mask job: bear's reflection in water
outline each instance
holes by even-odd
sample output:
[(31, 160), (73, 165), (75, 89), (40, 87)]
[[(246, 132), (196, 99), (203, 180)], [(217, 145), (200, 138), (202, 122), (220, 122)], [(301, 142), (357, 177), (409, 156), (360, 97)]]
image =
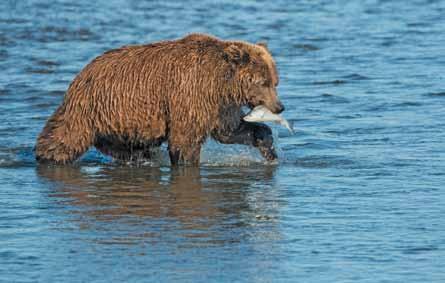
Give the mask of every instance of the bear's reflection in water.
[[(115, 236), (111, 239), (102, 239), (103, 243), (140, 241), (142, 237), (162, 238), (167, 236), (192, 239), (200, 238), (208, 244), (213, 244), (223, 241), (237, 241), (244, 236), (265, 237), (276, 237), (276, 220), (278, 216), (279, 206), (276, 200), (277, 191), (274, 185), (274, 175), (275, 167), (267, 166), (252, 168), (196, 168), (186, 167), (177, 169), (144, 167), (140, 168), (124, 167), (74, 167), (70, 166), (52, 167), (39, 166), (37, 172), (43, 179), (52, 183), (54, 188), (50, 193), (50, 198), (69, 215), (79, 229), (89, 229), (93, 232), (110, 229), (123, 231), (133, 231), (132, 234)], [(261, 225), (266, 226), (260, 229), (261, 235), (253, 235)]]

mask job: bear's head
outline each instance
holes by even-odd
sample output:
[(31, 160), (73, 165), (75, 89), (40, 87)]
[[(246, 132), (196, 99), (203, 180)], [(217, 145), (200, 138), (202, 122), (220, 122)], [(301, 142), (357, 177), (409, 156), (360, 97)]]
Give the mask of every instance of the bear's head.
[(255, 106), (262, 105), (269, 109), (272, 112), (277, 114), (284, 111), (284, 107), (278, 98), (276, 88), (279, 82), (278, 74), (275, 63), (265, 43), (251, 44), (244, 42), (231, 42), (225, 47), (225, 52), (229, 61), (235, 69), (234, 78), (237, 84), (237, 98), (241, 105), (245, 105), (254, 108)]

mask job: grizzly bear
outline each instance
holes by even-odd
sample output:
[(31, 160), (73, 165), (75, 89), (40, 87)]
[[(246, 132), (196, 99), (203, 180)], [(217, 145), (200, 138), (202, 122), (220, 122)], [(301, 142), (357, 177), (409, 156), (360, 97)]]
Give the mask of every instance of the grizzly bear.
[(265, 44), (253, 44), (241, 41), (225, 41), (206, 34), (191, 34), (183, 38), (142, 45), (126, 46), (106, 52), (93, 60), (77, 75), (70, 85), (62, 103), (49, 119), (37, 140), (35, 151), (37, 160), (64, 164), (76, 160), (92, 146), (105, 154), (121, 160), (132, 160), (136, 158), (150, 158), (154, 149), (167, 141), (171, 164), (199, 164), (201, 145), (209, 136), (224, 144), (243, 144), (257, 147), (266, 160), (273, 160), (277, 157), (270, 128), (264, 124), (243, 121), (242, 106), (253, 107), (262, 104), (274, 113), (280, 113), (285, 109), (277, 96), (278, 75), (275, 63)]

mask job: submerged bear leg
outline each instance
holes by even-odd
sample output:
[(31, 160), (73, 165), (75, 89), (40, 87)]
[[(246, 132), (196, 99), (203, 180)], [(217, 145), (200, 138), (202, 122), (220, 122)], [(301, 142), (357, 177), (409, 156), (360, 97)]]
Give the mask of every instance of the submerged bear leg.
[(234, 131), (223, 131), (217, 130), (212, 133), (212, 137), (219, 142), (226, 144), (239, 144), (250, 145), (258, 148), (263, 157), (267, 160), (271, 161), (277, 159), (277, 155), (273, 143), (272, 130), (267, 125), (260, 123), (248, 122), (242, 121), (239, 127)]
[(89, 125), (84, 121), (80, 119), (74, 119), (71, 117), (66, 118), (56, 112), (48, 121), (40, 135), (39, 135), (35, 149), (36, 159), (40, 162), (50, 162), (63, 164), (71, 162), (75, 160), (88, 150), (89, 147), (93, 144), (94, 134)]
[(170, 142), (168, 147), (171, 164), (172, 166), (183, 165), (199, 166), (200, 158), (201, 144), (197, 144), (192, 146), (190, 145), (183, 146), (181, 145), (176, 145)]

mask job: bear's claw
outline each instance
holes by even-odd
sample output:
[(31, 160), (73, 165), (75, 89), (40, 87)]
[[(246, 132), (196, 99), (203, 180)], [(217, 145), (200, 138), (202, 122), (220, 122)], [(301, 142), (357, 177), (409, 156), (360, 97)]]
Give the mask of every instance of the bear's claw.
[(254, 135), (255, 137), (255, 142), (254, 146), (256, 146), (257, 147), (264, 158), (269, 161), (272, 161), (277, 159), (277, 154), (273, 144), (272, 130), (266, 125), (262, 124), (257, 124)]
[(277, 154), (275, 149), (273, 145), (271, 146), (269, 146), (259, 145), (258, 148), (262, 156), (268, 161), (273, 161), (277, 159)]

